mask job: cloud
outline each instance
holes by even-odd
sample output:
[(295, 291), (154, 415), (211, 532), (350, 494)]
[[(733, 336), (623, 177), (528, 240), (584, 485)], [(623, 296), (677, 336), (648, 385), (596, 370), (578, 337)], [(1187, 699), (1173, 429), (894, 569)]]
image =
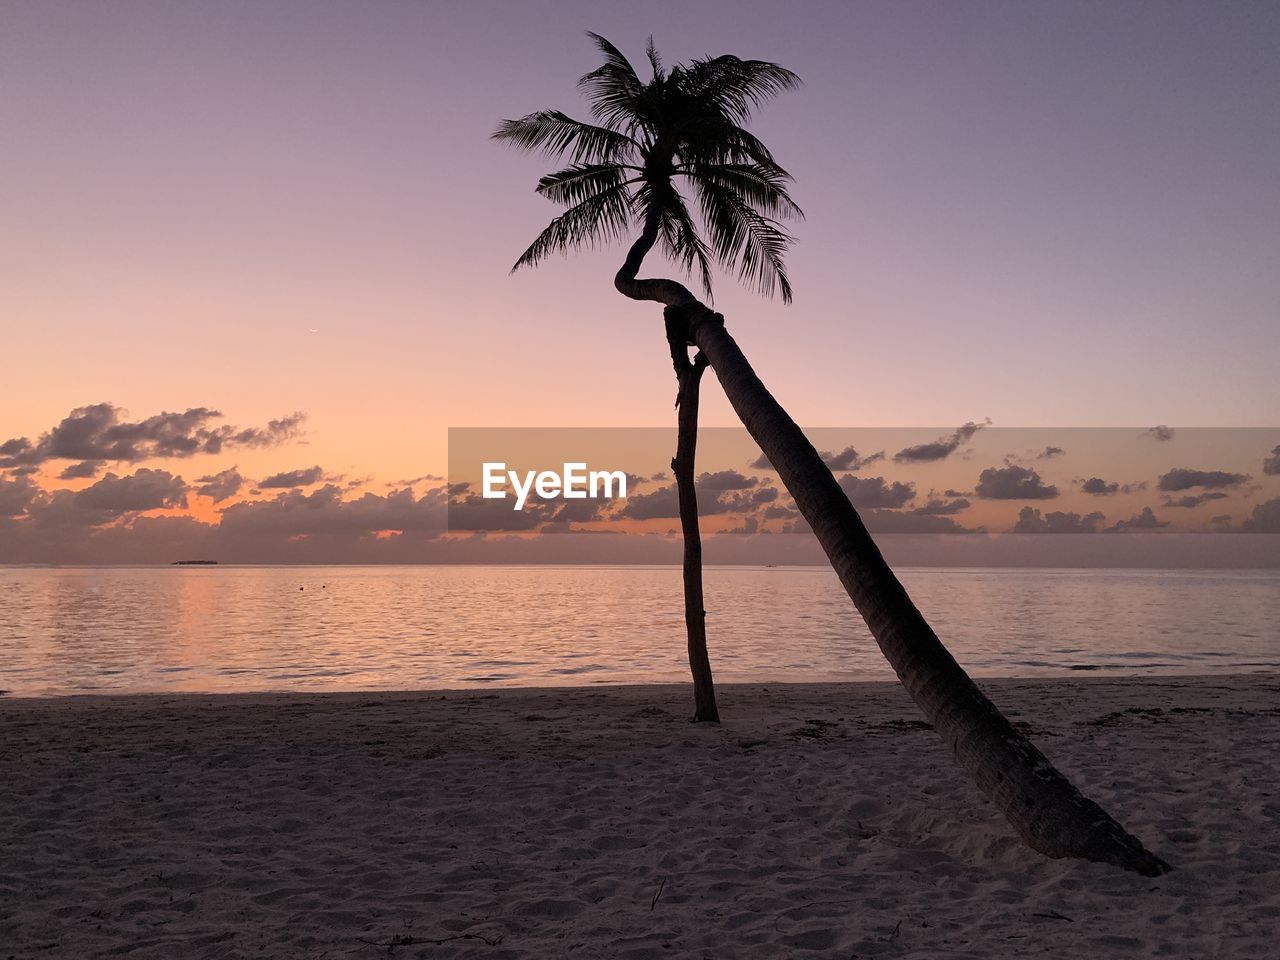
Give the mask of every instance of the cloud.
[(839, 485), (844, 490), (853, 506), (860, 510), (873, 509), (898, 509), (915, 499), (916, 491), (913, 484), (895, 481), (889, 484), (884, 477), (859, 478), (851, 474), (846, 474), (839, 479)]
[(756, 487), (759, 483), (759, 479), (754, 477), (748, 477), (735, 470), (724, 470), (711, 473), (703, 473), (696, 478), (696, 486), (699, 492), (708, 491), (741, 490)]
[(1199, 487), (1207, 489), (1216, 489), (1238, 487), (1250, 479), (1249, 475), (1219, 471), (1205, 471), (1186, 468), (1174, 468), (1159, 477), (1157, 489), (1163, 492), (1177, 492)]
[(777, 504), (769, 506), (764, 510), (762, 516), (764, 520), (781, 519), (793, 520), (799, 516), (798, 510), (793, 506)]
[(1036, 455), (1036, 459), (1051, 459), (1065, 455), (1066, 451), (1062, 448), (1055, 446), (1046, 446), (1042, 452)]
[(1018, 519), (1013, 528), (1014, 533), (1084, 534), (1097, 532), (1106, 517), (1100, 511), (1083, 515), (1072, 512), (1049, 512), (1042, 516), (1040, 510), (1027, 506), (1021, 509)]
[(240, 428), (212, 423), (223, 416), (219, 411), (204, 407), (190, 408), (183, 412), (164, 412), (139, 421), (124, 420), (124, 409), (107, 402), (73, 409), (68, 416), (33, 443), (24, 437), (11, 439), (0, 445), (0, 469), (42, 464), (50, 460), (103, 461), (134, 463), (150, 459), (188, 457), (199, 453), (216, 454), (233, 447), (263, 447), (277, 445), (297, 436), (305, 416), (302, 412), (269, 422), (266, 428)]
[[(880, 451), (863, 458), (854, 447), (850, 446), (838, 452), (828, 451), (820, 451), (819, 456), (832, 472), (855, 472), (877, 462), (885, 459), (885, 451)], [(758, 457), (748, 464), (750, 469), (775, 471), (774, 466), (762, 452)]]
[(1264, 458), (1262, 466), (1263, 473), (1267, 475), (1280, 475), (1280, 445), (1276, 445), (1271, 452), (1271, 456)]
[(1140, 514), (1133, 516), (1127, 521), (1119, 521), (1111, 527), (1107, 528), (1107, 532), (1117, 532), (1153, 530), (1169, 526), (1169, 521), (1159, 521), (1150, 507), (1144, 507)]
[(1087, 479), (1076, 478), (1073, 482), (1080, 483), (1082, 492), (1094, 496), (1109, 496), (1118, 493), (1125, 495), (1146, 490), (1149, 484), (1145, 481), (1128, 483), (1110, 482), (1098, 477), (1091, 477)]
[(979, 431), (991, 423), (989, 419), (980, 424), (970, 421), (957, 428), (951, 435), (942, 437), (933, 442), (904, 448), (896, 453), (893, 458), (895, 462), (909, 462), (914, 463), (939, 461), (946, 458)]
[[(678, 493), (674, 483), (648, 493), (635, 494), (628, 497), (622, 507), (613, 514), (613, 518), (641, 520), (679, 517)], [(700, 516), (706, 514), (705, 505), (700, 500), (699, 507)]]
[(978, 497), (986, 499), (1017, 500), (1052, 499), (1058, 496), (1057, 486), (1045, 485), (1037, 472), (1030, 468), (1014, 465), (1001, 468), (988, 468), (983, 470), (974, 491)]
[(1147, 430), (1143, 435), (1159, 442), (1167, 442), (1173, 439), (1175, 433), (1174, 429), (1165, 425), (1158, 425)]
[(1206, 502), (1228, 498), (1226, 493), (1210, 491), (1196, 495), (1187, 495), (1179, 498), (1165, 497), (1162, 505), (1169, 508), (1182, 508), (1189, 509), (1197, 507)]
[(159, 509), (186, 509), (188, 487), (181, 477), (162, 470), (141, 468), (133, 474), (122, 477), (110, 472), (89, 487), (69, 495), (77, 508), (111, 519), (127, 513)]
[[(749, 478), (732, 471), (722, 471), (715, 474), (703, 474), (696, 481), (699, 515), (703, 517), (737, 513), (750, 513), (761, 505), (775, 501), (779, 495), (775, 487), (759, 487), (757, 478)], [(672, 483), (649, 492), (630, 495), (608, 519), (647, 520), (679, 517), (678, 488)]]
[(197, 494), (210, 498), (216, 504), (228, 499), (240, 492), (246, 482), (235, 466), (217, 473), (208, 475), (197, 478), (197, 483), (201, 485), (194, 489)]
[(0, 517), (16, 517), (27, 513), (32, 503), (42, 496), (40, 488), (24, 475), (11, 480), (0, 476)]
[[(411, 488), (395, 491), (382, 496), (368, 492), (353, 500), (343, 500), (341, 488), (333, 484), (327, 484), (309, 493), (294, 489), (282, 492), (270, 500), (242, 501), (228, 507), (222, 512), (219, 530), (224, 537), (242, 541), (291, 539), (300, 537), (333, 538), (360, 538), (390, 531), (432, 537), (443, 533), (446, 523), (446, 496), (443, 487), (432, 488), (416, 499)], [(483, 503), (502, 505), (503, 501), (473, 498)], [(507, 500), (506, 512), (514, 515)]]
[(1241, 531), (1248, 533), (1263, 533), (1280, 534), (1280, 498), (1275, 498), (1254, 507), (1251, 517), (1243, 521), (1241, 525)]
[(387, 487), (394, 488), (399, 488), (410, 487), (422, 483), (438, 483), (442, 482), (446, 479), (441, 476), (430, 474), (425, 474), (418, 477), (386, 484)]
[(885, 459), (885, 451), (880, 451), (863, 458), (854, 447), (850, 446), (838, 452), (822, 451), (820, 457), (828, 468), (834, 472), (855, 472), (879, 461)]
[[(474, 494), (450, 497), (447, 507), (448, 529), (458, 531), (529, 531), (553, 519), (552, 510), (559, 506), (558, 500), (553, 507), (548, 501), (530, 498), (519, 511), (513, 510), (513, 501), (509, 498), (487, 498)], [(315, 493), (338, 488), (326, 485)]]
[(904, 448), (897, 452), (893, 458), (895, 462), (930, 462), (944, 459), (957, 449), (959, 443), (955, 442), (954, 438), (941, 438), (934, 442)]
[[(963, 526), (947, 515), (969, 506), (968, 501), (963, 501), (963, 506), (947, 504), (934, 500), (922, 508), (911, 510), (901, 509), (916, 496), (914, 486), (908, 483), (887, 483), (883, 477), (861, 479), (846, 475), (839, 480), (870, 532), (880, 534), (943, 534), (984, 532), (982, 528), (971, 529)], [(811, 533), (810, 528), (794, 505), (769, 505), (761, 515), (763, 520), (782, 519), (781, 533)]]
[(765, 504), (772, 503), (778, 500), (780, 494), (776, 487), (766, 486), (754, 490), (750, 495), (750, 499), (753, 504)]
[(586, 523), (601, 519), (602, 511), (606, 501), (588, 498), (557, 501), (552, 502), (558, 507), (551, 516), (548, 522), (557, 524)]
[(970, 500), (964, 497), (959, 497), (947, 500), (931, 498), (922, 506), (915, 508), (912, 512), (917, 515), (933, 515), (940, 516), (951, 515), (961, 512), (971, 506)]
[(317, 465), (310, 468), (287, 471), (269, 476), (255, 485), (260, 489), (270, 489), (293, 488), (312, 485), (318, 483), (324, 479), (324, 471)]
[(1088, 494), (1096, 496), (1107, 496), (1116, 494), (1121, 486), (1118, 482), (1108, 482), (1098, 477), (1091, 477), (1082, 483), (1081, 488), (1082, 492)]
[[(261, 448), (277, 446), (301, 435), (301, 426), (307, 415), (299, 411), (282, 418), (268, 421), (266, 428), (245, 428), (221, 427), (205, 442), (205, 452), (217, 453), (227, 446)], [(221, 417), (220, 413), (214, 415)]]
[(102, 460), (86, 460), (70, 465), (63, 469), (59, 475), (59, 479), (67, 480), (72, 479), (85, 479), (95, 477), (100, 469), (105, 465), (106, 461)]
[(771, 487), (751, 490), (737, 491), (730, 490), (722, 491), (708, 491), (697, 488), (699, 514), (709, 516), (730, 513), (750, 513), (762, 504), (768, 503), (777, 498), (776, 490), (770, 494)]
[(921, 514), (916, 511), (903, 512), (894, 510), (875, 509), (862, 512), (861, 516), (868, 530), (873, 533), (882, 534), (948, 534), (982, 532), (964, 527), (950, 517), (927, 514)]

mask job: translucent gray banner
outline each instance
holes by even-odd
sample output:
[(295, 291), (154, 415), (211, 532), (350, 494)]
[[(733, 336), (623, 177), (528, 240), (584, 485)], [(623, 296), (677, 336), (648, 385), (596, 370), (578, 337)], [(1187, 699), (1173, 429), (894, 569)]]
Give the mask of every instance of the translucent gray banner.
[[(1207, 566), (1239, 550), (1262, 564), (1274, 544), (1266, 537), (1247, 545), (1241, 534), (1280, 534), (1280, 428), (1007, 428), (969, 422), (957, 428), (815, 428), (806, 432), (873, 534), (890, 537), (992, 539), (1012, 537), (1063, 538), (1053, 550), (1088, 558), (1091, 565), (1135, 552), (1137, 544), (1118, 545), (1116, 536), (1155, 542), (1154, 550), (1171, 549), (1191, 535), (1227, 538)], [(599, 535), (645, 539), (673, 537), (679, 529), (677, 496), (670, 464), (676, 437), (673, 428), (454, 428), (449, 430), (448, 529), (452, 534)], [(777, 538), (810, 533), (786, 488), (745, 429), (704, 427), (699, 434), (696, 486), (701, 528), (707, 538), (750, 536), (775, 540), (780, 563), (797, 548), (783, 548)], [(1206, 540), (1188, 552), (1211, 549)]]

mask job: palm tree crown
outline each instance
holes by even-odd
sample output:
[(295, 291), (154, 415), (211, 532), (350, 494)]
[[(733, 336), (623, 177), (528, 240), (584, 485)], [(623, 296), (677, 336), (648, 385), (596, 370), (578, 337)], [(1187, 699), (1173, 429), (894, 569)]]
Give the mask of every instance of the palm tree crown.
[[(779, 291), (785, 303), (792, 299), (783, 257), (791, 238), (778, 221), (804, 215), (786, 191), (791, 178), (762, 143), (744, 128), (754, 108), (782, 91), (799, 86), (797, 75), (773, 63), (720, 55), (665, 69), (650, 39), (647, 50), (653, 77), (644, 84), (626, 57), (604, 37), (589, 33), (605, 62), (579, 80), (596, 123), (580, 122), (557, 110), (538, 111), (520, 119), (502, 121), (493, 138), (569, 160), (568, 167), (540, 178), (536, 192), (567, 208), (534, 240), (512, 269), (535, 265), (552, 253), (627, 237), (635, 225), (641, 226), (640, 256), (655, 244), (691, 274), (696, 269), (704, 291), (710, 295), (712, 260), (767, 297)], [(681, 186), (695, 193), (703, 232), (694, 221)]]

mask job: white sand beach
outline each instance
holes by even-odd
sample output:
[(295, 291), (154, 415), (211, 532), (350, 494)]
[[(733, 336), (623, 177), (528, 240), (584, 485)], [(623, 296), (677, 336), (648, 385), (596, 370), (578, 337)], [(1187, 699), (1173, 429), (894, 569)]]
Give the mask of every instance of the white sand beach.
[(725, 686), (720, 691), (723, 726), (691, 726), (684, 687), (626, 687), (377, 694), (0, 699), (0, 957), (290, 958), (383, 957), (479, 958), (1082, 957), (1266, 958), (1276, 956), (1280, 909), (1280, 676), (1177, 678), (986, 681), (983, 685), (1061, 768), (1176, 870), (1154, 881), (1095, 864), (1047, 860), (1027, 849), (962, 775), (897, 684)]

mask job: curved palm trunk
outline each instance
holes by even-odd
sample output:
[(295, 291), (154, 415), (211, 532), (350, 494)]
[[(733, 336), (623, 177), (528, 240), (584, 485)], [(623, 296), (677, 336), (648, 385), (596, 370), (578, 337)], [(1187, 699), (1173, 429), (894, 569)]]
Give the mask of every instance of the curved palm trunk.
[(677, 489), (683, 538), (683, 577), (685, 617), (689, 664), (693, 680), (695, 705), (694, 722), (719, 722), (712, 675), (707, 648), (702, 573), (702, 555), (695, 482), (695, 468), (700, 382), (708, 360), (699, 352), (691, 363), (689, 359), (685, 326), (679, 323), (667, 323), (667, 333), (678, 384), (678, 429), (677, 452), (671, 463)]
[(665, 303), (668, 322), (684, 325), (687, 339), (706, 355), (736, 413), (776, 470), (821, 544), (839, 578), (901, 682), (975, 783), (996, 805), (1030, 846), (1051, 857), (1074, 857), (1108, 863), (1149, 876), (1164, 874), (1170, 868), (1096, 804), (1081, 794), (997, 709), (953, 658), (918, 611), (880, 553), (853, 506), (802, 431), (766, 389), (717, 315), (680, 285), (670, 280), (636, 280), (636, 273), (657, 232), (647, 227), (614, 280), (618, 290), (629, 297)]

